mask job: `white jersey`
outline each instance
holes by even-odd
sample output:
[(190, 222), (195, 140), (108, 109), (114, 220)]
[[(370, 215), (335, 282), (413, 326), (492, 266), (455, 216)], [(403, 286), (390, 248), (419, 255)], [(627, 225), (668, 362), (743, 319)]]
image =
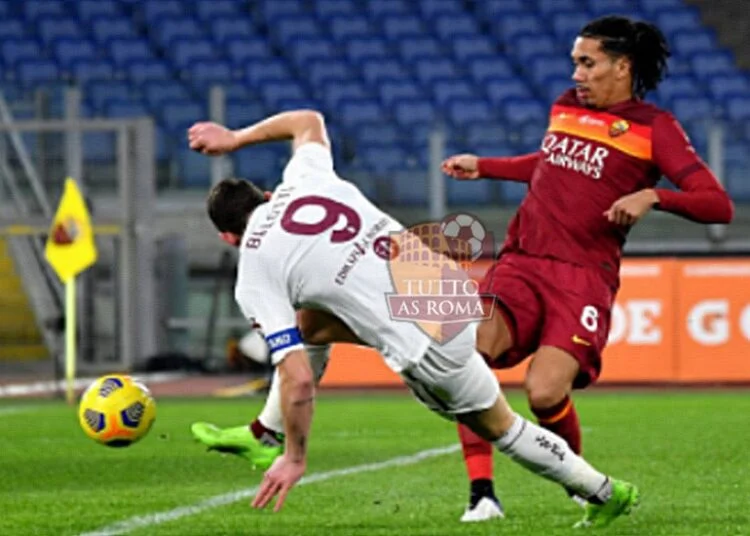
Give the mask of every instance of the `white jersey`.
[(388, 234), (405, 230), (400, 223), (373, 205), (354, 185), (339, 178), (334, 172), (331, 152), (319, 143), (309, 143), (299, 147), (284, 170), (282, 183), (276, 188), (270, 201), (258, 207), (251, 216), (241, 242), (235, 297), (245, 316), (261, 324), (271, 351), (274, 364), (278, 364), (290, 351), (302, 348), (295, 309), (309, 308), (326, 310), (338, 317), (363, 341), (380, 352), (391, 369), (398, 373), (421, 360), (432, 340), (414, 322), (391, 320), (387, 296), (394, 289), (389, 269), (387, 252), (380, 248), (388, 244)]

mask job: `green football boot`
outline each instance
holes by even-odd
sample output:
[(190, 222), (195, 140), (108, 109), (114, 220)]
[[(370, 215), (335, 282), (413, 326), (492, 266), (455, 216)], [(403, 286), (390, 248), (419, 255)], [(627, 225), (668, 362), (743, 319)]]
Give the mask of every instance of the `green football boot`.
[(639, 504), (640, 495), (637, 487), (627, 482), (612, 479), (612, 494), (610, 498), (606, 503), (599, 505), (590, 503), (586, 505), (585, 510), (584, 518), (573, 526), (575, 528), (591, 528), (605, 527), (620, 516), (627, 515)]
[(237, 455), (249, 461), (255, 469), (264, 470), (269, 468), (277, 457), (283, 453), (283, 444), (278, 446), (270, 446), (262, 444), (252, 433), (247, 425), (222, 429), (212, 424), (204, 422), (196, 422), (191, 425), (191, 432), (195, 439), (208, 447), (208, 450)]

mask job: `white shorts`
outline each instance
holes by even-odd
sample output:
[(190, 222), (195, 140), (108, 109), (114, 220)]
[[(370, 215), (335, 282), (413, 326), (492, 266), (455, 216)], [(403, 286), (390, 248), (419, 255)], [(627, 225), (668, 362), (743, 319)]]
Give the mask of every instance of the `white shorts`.
[(500, 388), (498, 380), (479, 353), (472, 347), (468, 349), (449, 344), (444, 347), (433, 343), (418, 363), (401, 373), (402, 378), (417, 399), (431, 410), (450, 420), (455, 420), (456, 415), (488, 409), (495, 403), (500, 393)]

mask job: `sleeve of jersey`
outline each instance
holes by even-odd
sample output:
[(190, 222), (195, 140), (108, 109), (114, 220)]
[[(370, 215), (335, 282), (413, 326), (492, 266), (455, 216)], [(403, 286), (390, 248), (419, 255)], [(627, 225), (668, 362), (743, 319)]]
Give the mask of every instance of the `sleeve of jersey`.
[(489, 157), (478, 158), (478, 168), (479, 176), (484, 178), (504, 180), (519, 182), (529, 183), (539, 160), (540, 152), (514, 157), (501, 157), (497, 158)]
[(283, 175), (283, 183), (288, 184), (297, 182), (312, 181), (320, 182), (329, 179), (337, 179), (334, 169), (333, 158), (330, 149), (316, 142), (310, 142), (302, 145), (297, 148), (284, 170)]
[(304, 348), (301, 334), (297, 326), (296, 313), (292, 305), (286, 285), (281, 276), (282, 270), (265, 270), (261, 269), (249, 276), (242, 287), (238, 287), (236, 291), (236, 299), (244, 315), (251, 323), (260, 325), (268, 345), (272, 363), (277, 366), (291, 351)]
[(714, 175), (698, 155), (680, 125), (671, 115), (665, 113), (656, 118), (653, 125), (653, 161), (665, 177), (678, 187), (680, 191), (674, 191), (666, 189), (655, 189), (659, 199), (657, 209), (675, 214), (700, 223), (728, 223), (732, 220), (734, 209), (731, 200)]

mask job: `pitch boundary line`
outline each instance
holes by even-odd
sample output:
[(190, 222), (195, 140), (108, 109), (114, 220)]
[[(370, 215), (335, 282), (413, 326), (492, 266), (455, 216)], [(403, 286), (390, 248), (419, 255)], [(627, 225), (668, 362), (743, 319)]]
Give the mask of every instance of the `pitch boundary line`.
[[(177, 520), (186, 517), (196, 515), (215, 508), (235, 503), (254, 496), (258, 490), (258, 486), (207, 498), (195, 504), (141, 516), (135, 516), (90, 532), (82, 533), (78, 536), (116, 536), (129, 533), (136, 530)], [(393, 458), (380, 462), (358, 465), (345, 468), (315, 473), (305, 477), (299, 482), (298, 486), (302, 486), (351, 475), (377, 471), (394, 467), (414, 465), (428, 459), (456, 452), (460, 449), (460, 444), (455, 444), (438, 448), (423, 450), (411, 455), (401, 456)]]

